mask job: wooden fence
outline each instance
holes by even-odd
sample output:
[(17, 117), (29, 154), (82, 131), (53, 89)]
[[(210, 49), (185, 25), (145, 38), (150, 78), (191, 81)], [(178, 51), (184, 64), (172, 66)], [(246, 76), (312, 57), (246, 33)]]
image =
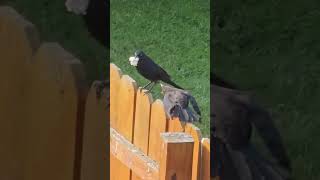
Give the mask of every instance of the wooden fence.
[(89, 88), (81, 62), (57, 43), (41, 42), (36, 29), (33, 24), (27, 21), (13, 9), (9, 7), (0, 7), (0, 129), (0, 179), (5, 180), (13, 179), (18, 180), (98, 180), (109, 179), (106, 171), (108, 167), (108, 142), (107, 138), (109, 133), (106, 102), (108, 91), (104, 90), (101, 98), (97, 98), (94, 84)]
[(110, 64), (110, 160), (110, 176), (112, 180), (147, 179), (154, 180), (158, 179), (165, 180), (210, 180), (210, 144), (209, 139), (201, 137), (201, 133), (199, 129), (190, 123), (184, 124), (177, 119), (171, 120), (166, 119), (164, 108), (161, 100), (153, 100), (151, 95), (138, 88), (136, 83), (129, 75), (123, 75), (120, 69), (114, 64)]

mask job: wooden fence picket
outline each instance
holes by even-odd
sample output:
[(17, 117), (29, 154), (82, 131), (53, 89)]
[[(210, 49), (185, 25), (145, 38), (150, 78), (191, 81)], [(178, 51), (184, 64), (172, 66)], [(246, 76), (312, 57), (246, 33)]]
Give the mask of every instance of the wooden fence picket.
[(157, 99), (154, 103), (153, 101), (151, 108), (152, 106), (151, 112), (149, 140), (149, 150), (148, 155), (153, 159), (158, 162), (160, 162), (160, 155), (161, 139), (160, 134), (164, 132), (166, 132), (167, 121), (166, 120), (166, 116), (164, 112), (164, 107), (162, 101), (158, 100)]
[(168, 124), (167, 131), (170, 132), (185, 132), (186, 123), (182, 122), (177, 118), (173, 118), (173, 119), (168, 120)]
[(170, 180), (175, 179), (192, 180), (192, 161), (193, 147), (194, 143), (192, 136), (184, 133), (162, 133), (161, 138), (162, 142), (160, 152), (161, 150), (160, 167), (160, 180)]
[(118, 103), (117, 98), (118, 100), (119, 86), (120, 80), (122, 76), (122, 73), (120, 69), (115, 65), (111, 63), (110, 66), (110, 84), (112, 84), (112, 86), (110, 86), (110, 125), (115, 127), (114, 123), (116, 123), (118, 118), (117, 117), (118, 112), (117, 108), (121, 106), (118, 106)]
[[(119, 99), (117, 98), (119, 93), (119, 88), (121, 80), (122, 74), (121, 70), (115, 65), (114, 64), (110, 64), (110, 117), (109, 122), (110, 120), (110, 126), (115, 128), (117, 127), (118, 113), (118, 108), (122, 107), (120, 106), (118, 106), (118, 101)], [(116, 179), (118, 176), (117, 171), (117, 167), (120, 166), (121, 166), (121, 162), (114, 157), (110, 151), (110, 158), (109, 156), (110, 162), (110, 179)]]
[[(116, 124), (115, 129), (120, 133), (129, 141), (132, 143), (133, 139), (134, 122), (135, 104), (137, 88), (136, 82), (129, 76), (127, 75), (123, 75), (120, 81), (119, 88), (119, 92), (117, 102), (118, 100), (118, 109), (117, 113), (118, 121)], [(115, 177), (122, 180), (130, 179), (131, 175), (131, 173), (130, 169), (126, 166), (119, 162), (115, 171), (111, 171), (111, 174), (115, 172)]]
[(199, 128), (192, 124), (188, 123), (186, 126), (185, 132), (189, 134), (193, 137), (194, 141), (193, 159), (192, 170), (192, 180), (196, 180), (200, 179), (201, 153), (201, 141), (202, 137), (201, 132)]
[[(153, 101), (152, 96), (151, 94), (146, 92), (146, 90), (141, 90), (143, 89), (139, 88), (136, 95), (135, 114), (134, 132), (133, 143), (135, 146), (141, 149), (143, 153), (147, 154), (148, 153), (149, 133), (150, 117), (151, 105)], [(134, 174), (136, 173), (132, 173), (132, 180), (136, 180), (140, 179), (139, 177)]]

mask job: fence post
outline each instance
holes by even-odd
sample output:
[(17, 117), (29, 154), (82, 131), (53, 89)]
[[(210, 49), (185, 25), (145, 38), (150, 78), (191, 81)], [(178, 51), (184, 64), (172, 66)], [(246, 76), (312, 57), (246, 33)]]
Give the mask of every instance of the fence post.
[(161, 133), (161, 138), (162, 142), (160, 152), (161, 150), (160, 161), (160, 180), (191, 180), (192, 176), (192, 167), (193, 151), (194, 141), (191, 135), (183, 133)]

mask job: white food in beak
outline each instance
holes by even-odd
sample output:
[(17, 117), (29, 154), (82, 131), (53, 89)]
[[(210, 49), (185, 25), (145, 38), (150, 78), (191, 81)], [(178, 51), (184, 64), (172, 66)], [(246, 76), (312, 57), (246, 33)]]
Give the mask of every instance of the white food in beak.
[(139, 59), (140, 58), (134, 57), (130, 57), (129, 60), (131, 65), (133, 66), (137, 66)]

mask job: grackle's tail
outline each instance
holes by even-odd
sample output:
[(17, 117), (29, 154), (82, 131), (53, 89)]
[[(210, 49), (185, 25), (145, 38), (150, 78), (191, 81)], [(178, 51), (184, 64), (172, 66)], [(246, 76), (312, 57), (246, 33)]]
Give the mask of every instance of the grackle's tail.
[(176, 84), (172, 81), (169, 79), (165, 79), (167, 80), (161, 80), (164, 81), (166, 83), (167, 83), (179, 89), (185, 90), (183, 88)]

